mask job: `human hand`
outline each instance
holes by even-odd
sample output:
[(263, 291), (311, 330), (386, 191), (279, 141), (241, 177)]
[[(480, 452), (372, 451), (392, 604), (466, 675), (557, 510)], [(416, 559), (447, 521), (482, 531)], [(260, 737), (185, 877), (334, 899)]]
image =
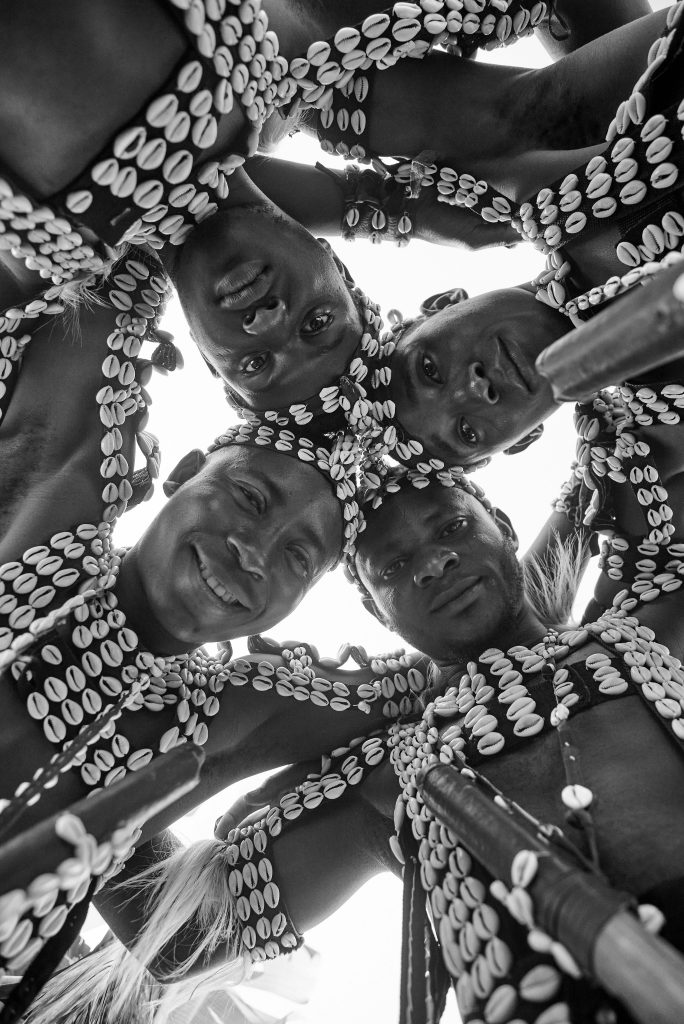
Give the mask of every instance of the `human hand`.
[(418, 198), (407, 199), (405, 208), (413, 224), (413, 237), (434, 244), (458, 246), (472, 251), (488, 247), (504, 245), (511, 246), (520, 241), (520, 237), (509, 222), (490, 223), (481, 218), (479, 214), (464, 206), (452, 205), (439, 199), (439, 194), (434, 187), (422, 189)]

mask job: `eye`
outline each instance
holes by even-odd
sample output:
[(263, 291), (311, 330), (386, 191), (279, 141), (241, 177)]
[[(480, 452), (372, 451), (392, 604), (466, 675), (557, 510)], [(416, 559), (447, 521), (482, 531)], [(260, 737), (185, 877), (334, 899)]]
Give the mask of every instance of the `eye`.
[(262, 371), (269, 362), (270, 353), (264, 352), (249, 357), (241, 366), (241, 372), (247, 375), (256, 374)]
[(307, 551), (296, 544), (295, 546), (291, 546), (287, 549), (289, 554), (296, 565), (296, 569), (301, 576), (308, 580), (313, 577), (313, 567)]
[(460, 517), (451, 520), (445, 524), (440, 533), (440, 536), (446, 536), (461, 532), (463, 530), (468, 526), (468, 520), (464, 517)]
[(459, 426), (459, 434), (464, 443), (469, 446), (474, 448), (478, 443), (478, 435), (465, 418), (461, 418)]
[(242, 483), (238, 485), (239, 490), (254, 510), (260, 514), (265, 510), (265, 501), (262, 494), (256, 489), (248, 485)]
[(383, 570), (381, 574), (381, 577), (386, 580), (390, 579), (397, 575), (405, 565), (407, 561), (405, 557), (398, 557), (388, 564)]
[(327, 329), (335, 320), (334, 314), (330, 311), (318, 311), (310, 316), (303, 322), (301, 330), (303, 334), (314, 335)]
[(423, 354), (421, 358), (421, 369), (424, 376), (429, 380), (441, 383), (441, 380), (437, 366), (432, 357), (427, 354)]

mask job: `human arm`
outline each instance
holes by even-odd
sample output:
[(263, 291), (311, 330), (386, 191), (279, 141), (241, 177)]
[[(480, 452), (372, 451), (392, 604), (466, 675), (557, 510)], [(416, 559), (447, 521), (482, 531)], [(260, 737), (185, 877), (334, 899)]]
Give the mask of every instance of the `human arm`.
[[(245, 170), (254, 183), (278, 206), (313, 233), (331, 237), (343, 235), (347, 238), (367, 238), (373, 233), (378, 241), (384, 237), (397, 242), (396, 222), (403, 213), (407, 214), (412, 224), (408, 236), (435, 244), (462, 246), (469, 250), (518, 242), (520, 235), (508, 224), (486, 222), (466, 208), (447, 204), (439, 200), (439, 195), (433, 187), (421, 189), (416, 197), (405, 196), (403, 184), (395, 187), (393, 180), (373, 168), (365, 168), (361, 171), (363, 186), (360, 190), (355, 180), (360, 173), (356, 167), (336, 169), (307, 165), (258, 155), (246, 163)], [(394, 229), (374, 231), (370, 221), (375, 210), (382, 210), (386, 219), (394, 224)], [(361, 223), (352, 228), (344, 216), (353, 207), (358, 207)]]
[(427, 149), (438, 153), (438, 161), (485, 180), (513, 199), (523, 199), (534, 189), (573, 168), (589, 158), (586, 149), (603, 143), (606, 130), (619, 103), (631, 92), (632, 85), (644, 69), (648, 50), (664, 26), (664, 11), (628, 24), (580, 48), (550, 67), (537, 70), (489, 65), (434, 52), (421, 61), (403, 60), (374, 76), (373, 88), (363, 106), (367, 121), (368, 152), (415, 156)]
[[(192, 968), (216, 966), (245, 952), (258, 960), (265, 945), (268, 957), (293, 949), (301, 933), (328, 916), (373, 874), (394, 866), (387, 842), (391, 831), (391, 821), (383, 817), (363, 796), (364, 784), (346, 788), (343, 794), (301, 807), (295, 820), (293, 807), (316, 783), (310, 774), (308, 786), (294, 788), (280, 810), (277, 805), (257, 823), (229, 833), (227, 842), (213, 841), (185, 849), (168, 835), (158, 838), (126, 865), (126, 883), (120, 890), (110, 888), (98, 902), (112, 930), (129, 946), (145, 923), (155, 935), (155, 922), (166, 923), (172, 914), (176, 921), (162, 941), (154, 942), (150, 963), (154, 976), (168, 981), (170, 972), (192, 954), (206, 937), (198, 923), (203, 907), (211, 907), (212, 918), (238, 913), (238, 929), (226, 944), (225, 937)], [(162, 866), (163, 880), (152, 920), (138, 884), (128, 885), (135, 866), (159, 869), (169, 852), (176, 853), (175, 864)], [(188, 895), (181, 918), (171, 903), (171, 887)], [(333, 776), (322, 772), (316, 778), (323, 792), (333, 783)], [(392, 772), (387, 779), (392, 787)]]
[(535, 31), (545, 49), (554, 60), (564, 56), (591, 41), (614, 30), (632, 21), (652, 13), (652, 9), (648, 0), (556, 0), (549, 21), (544, 21)]
[[(355, 736), (365, 736), (402, 714), (410, 714), (426, 683), (428, 659), (419, 654), (398, 652), (379, 658), (369, 658), (363, 651), (344, 644), (337, 659), (320, 657), (314, 647), (293, 642), (285, 646), (259, 638), (251, 638), (252, 653), (217, 667), (222, 690), (220, 711), (211, 718), (201, 779), (195, 790), (144, 825), (143, 841), (171, 824), (195, 806), (243, 778), (286, 765), (320, 759), (324, 752), (348, 744)], [(138, 711), (127, 724), (132, 745), (138, 747), (155, 746), (164, 727), (159, 720), (161, 714)], [(341, 667), (353, 653), (360, 664), (351, 669)]]

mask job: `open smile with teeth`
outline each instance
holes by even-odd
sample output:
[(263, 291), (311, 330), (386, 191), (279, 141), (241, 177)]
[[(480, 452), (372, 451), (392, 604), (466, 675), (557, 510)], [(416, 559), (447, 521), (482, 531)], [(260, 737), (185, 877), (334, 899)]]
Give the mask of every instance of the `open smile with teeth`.
[(245, 607), (209, 570), (205, 564), (198, 558), (199, 569), (201, 577), (213, 594), (221, 600), (226, 606), (243, 608)]

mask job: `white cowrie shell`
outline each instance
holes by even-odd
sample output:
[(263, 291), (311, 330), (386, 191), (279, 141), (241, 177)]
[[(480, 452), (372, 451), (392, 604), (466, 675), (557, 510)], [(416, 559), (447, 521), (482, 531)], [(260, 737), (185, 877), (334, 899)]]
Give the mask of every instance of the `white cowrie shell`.
[(679, 174), (679, 169), (675, 164), (668, 162), (664, 162), (657, 165), (651, 174), (650, 181), (654, 188), (669, 188), (678, 180)]
[(623, 186), (619, 194), (621, 202), (626, 205), (634, 205), (640, 203), (645, 197), (647, 193), (647, 186), (640, 180), (634, 179)]
[(565, 786), (561, 793), (561, 798), (566, 807), (572, 810), (586, 809), (593, 802), (593, 794), (591, 790), (584, 786), (577, 784)]
[(165, 94), (155, 99), (148, 107), (146, 114), (148, 123), (155, 127), (163, 128), (167, 126), (175, 116), (178, 110), (178, 98), (172, 94)]

